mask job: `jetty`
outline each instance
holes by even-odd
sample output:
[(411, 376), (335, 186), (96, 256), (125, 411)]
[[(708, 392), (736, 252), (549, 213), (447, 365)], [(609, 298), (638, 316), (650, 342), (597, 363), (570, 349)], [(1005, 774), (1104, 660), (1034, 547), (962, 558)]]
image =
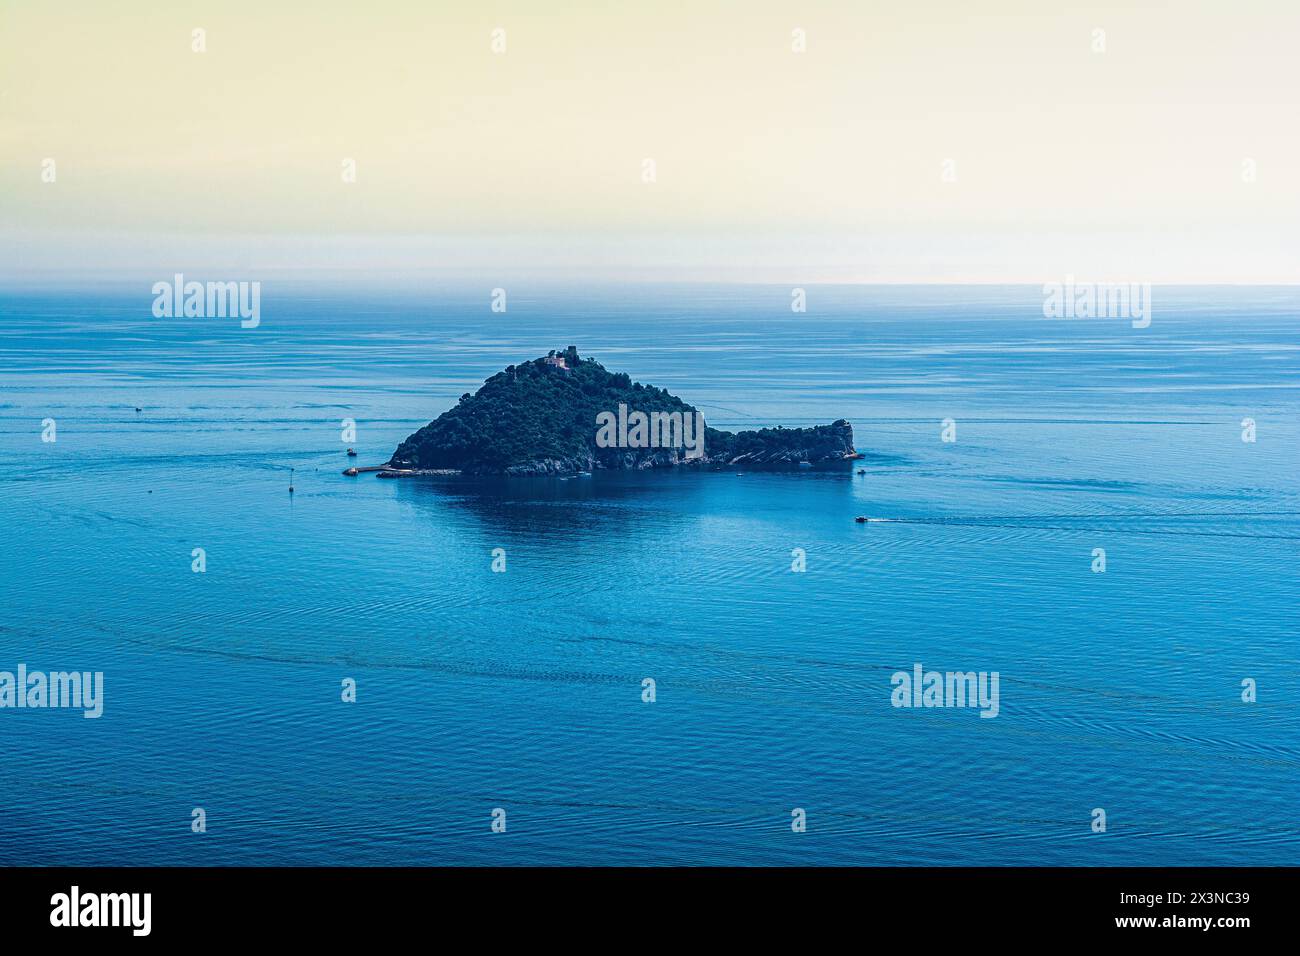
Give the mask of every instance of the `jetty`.
[(399, 469), (393, 468), (385, 463), (384, 465), (366, 466), (352, 466), (343, 470), (342, 474), (346, 476), (356, 476), (362, 473), (391, 473), (392, 477), (408, 474), (413, 474), (414, 470)]

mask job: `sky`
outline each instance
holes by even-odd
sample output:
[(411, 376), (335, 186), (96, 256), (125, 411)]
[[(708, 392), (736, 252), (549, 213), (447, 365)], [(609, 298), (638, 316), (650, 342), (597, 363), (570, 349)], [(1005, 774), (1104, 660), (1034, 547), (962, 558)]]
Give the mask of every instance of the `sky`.
[(120, 3), (0, 1), (0, 282), (57, 281), (206, 272), (217, 278), (293, 276), (600, 279), (805, 282), (1042, 282), (1068, 275), (1095, 281), (1268, 283), (1300, 281), (1300, 8), (1294, 0), (1071, 2), (1063, 0), (915, 0), (907, 3), (747, 0), (667, 2), (311, 2), (128, 0)]

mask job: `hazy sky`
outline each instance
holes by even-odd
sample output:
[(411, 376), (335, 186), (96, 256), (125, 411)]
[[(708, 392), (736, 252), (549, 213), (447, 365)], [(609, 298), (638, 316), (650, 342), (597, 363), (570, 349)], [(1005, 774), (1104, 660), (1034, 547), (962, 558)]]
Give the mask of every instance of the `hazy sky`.
[[(1062, 276), (1157, 281), (1300, 282), (1300, 2), (1076, 2), (1049, 0), (877, 2), (574, 2), (311, 2), (0, 2), (0, 276), (10, 281), (65, 271), (74, 276), (204, 270), (237, 277), (303, 271), (502, 277), (517, 275), (815, 281), (1041, 281)], [(194, 28), (206, 30), (206, 53), (192, 51)], [(505, 53), (492, 51), (493, 29), (505, 30)], [(343, 160), (356, 161), (356, 182), (343, 182)], [(806, 31), (806, 52), (793, 52), (795, 29)], [(54, 159), (55, 182), (42, 182), (44, 160)], [(644, 159), (654, 160), (656, 182), (643, 182)]]

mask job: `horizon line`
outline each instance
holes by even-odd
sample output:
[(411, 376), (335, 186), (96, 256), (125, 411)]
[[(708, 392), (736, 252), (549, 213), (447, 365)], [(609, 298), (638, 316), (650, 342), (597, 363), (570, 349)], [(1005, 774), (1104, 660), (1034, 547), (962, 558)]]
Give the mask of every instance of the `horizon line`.
[(160, 278), (158, 270), (120, 270), (116, 274), (26, 270), (21, 273), (0, 273), (0, 292), (65, 283), (77, 286), (108, 285), (134, 285), (146, 280), (170, 280), (178, 273), (199, 281), (226, 281), (239, 280), (276, 283), (317, 283), (330, 286), (397, 282), (403, 284), (431, 283), (454, 287), (478, 287), (489, 281), (542, 285), (587, 286), (631, 285), (821, 287), (980, 287), (1039, 286), (1070, 279), (1077, 285), (1147, 285), (1157, 288), (1300, 288), (1300, 279), (1256, 280), (1147, 280), (1124, 277), (1093, 278), (1069, 273), (1042, 278), (974, 278), (952, 279), (920, 278), (884, 279), (768, 278), (608, 276), (582, 278), (517, 272), (506, 268), (493, 280), (479, 270), (465, 270), (456, 275), (367, 272), (343, 276), (338, 269), (288, 272), (279, 267), (257, 278), (257, 270), (173, 268)]

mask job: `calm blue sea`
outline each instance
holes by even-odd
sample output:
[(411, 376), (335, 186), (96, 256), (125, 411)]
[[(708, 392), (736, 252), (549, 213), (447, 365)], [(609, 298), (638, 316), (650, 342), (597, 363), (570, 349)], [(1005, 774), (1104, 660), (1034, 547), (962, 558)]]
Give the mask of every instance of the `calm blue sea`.
[[(44, 864), (1300, 864), (1300, 578), (1300, 289), (1156, 288), (1150, 328), (1119, 320), (1046, 320), (1039, 287), (810, 287), (808, 313), (792, 315), (786, 286), (512, 286), (507, 314), (489, 311), (489, 289), (333, 290), (264, 282), (259, 329), (224, 319), (154, 319), (148, 285), (0, 297), (0, 669), (103, 671), (104, 716), (89, 721), (73, 710), (0, 710), (0, 863)], [(342, 419), (356, 419), (358, 463), (372, 464), (499, 368), (569, 345), (698, 405), (715, 428), (852, 421), (865, 472), (655, 474), (482, 482), (346, 478)], [(1001, 710), (892, 708), (892, 673), (924, 668), (999, 672)], [(194, 807), (205, 809), (207, 833), (190, 832)], [(193, 548), (206, 550), (207, 572), (191, 571)], [(792, 832), (792, 809), (806, 810), (807, 832)], [(356, 680), (357, 702), (340, 700), (343, 679)], [(507, 572), (491, 572), (494, 548), (506, 550)], [(506, 833), (490, 831), (496, 807), (507, 811)], [(1257, 442), (1242, 442), (1242, 419), (1256, 421)], [(1107, 832), (1092, 832), (1093, 809), (1105, 809)], [(939, 440), (945, 418), (956, 421), (956, 442)], [(56, 420), (57, 442), (41, 441), (45, 418)], [(1106, 550), (1106, 573), (1091, 571), (1095, 548)], [(656, 680), (656, 702), (641, 701), (645, 677)], [(806, 572), (791, 572), (793, 549), (806, 552)], [(1242, 702), (1244, 679), (1256, 681), (1258, 700)]]

